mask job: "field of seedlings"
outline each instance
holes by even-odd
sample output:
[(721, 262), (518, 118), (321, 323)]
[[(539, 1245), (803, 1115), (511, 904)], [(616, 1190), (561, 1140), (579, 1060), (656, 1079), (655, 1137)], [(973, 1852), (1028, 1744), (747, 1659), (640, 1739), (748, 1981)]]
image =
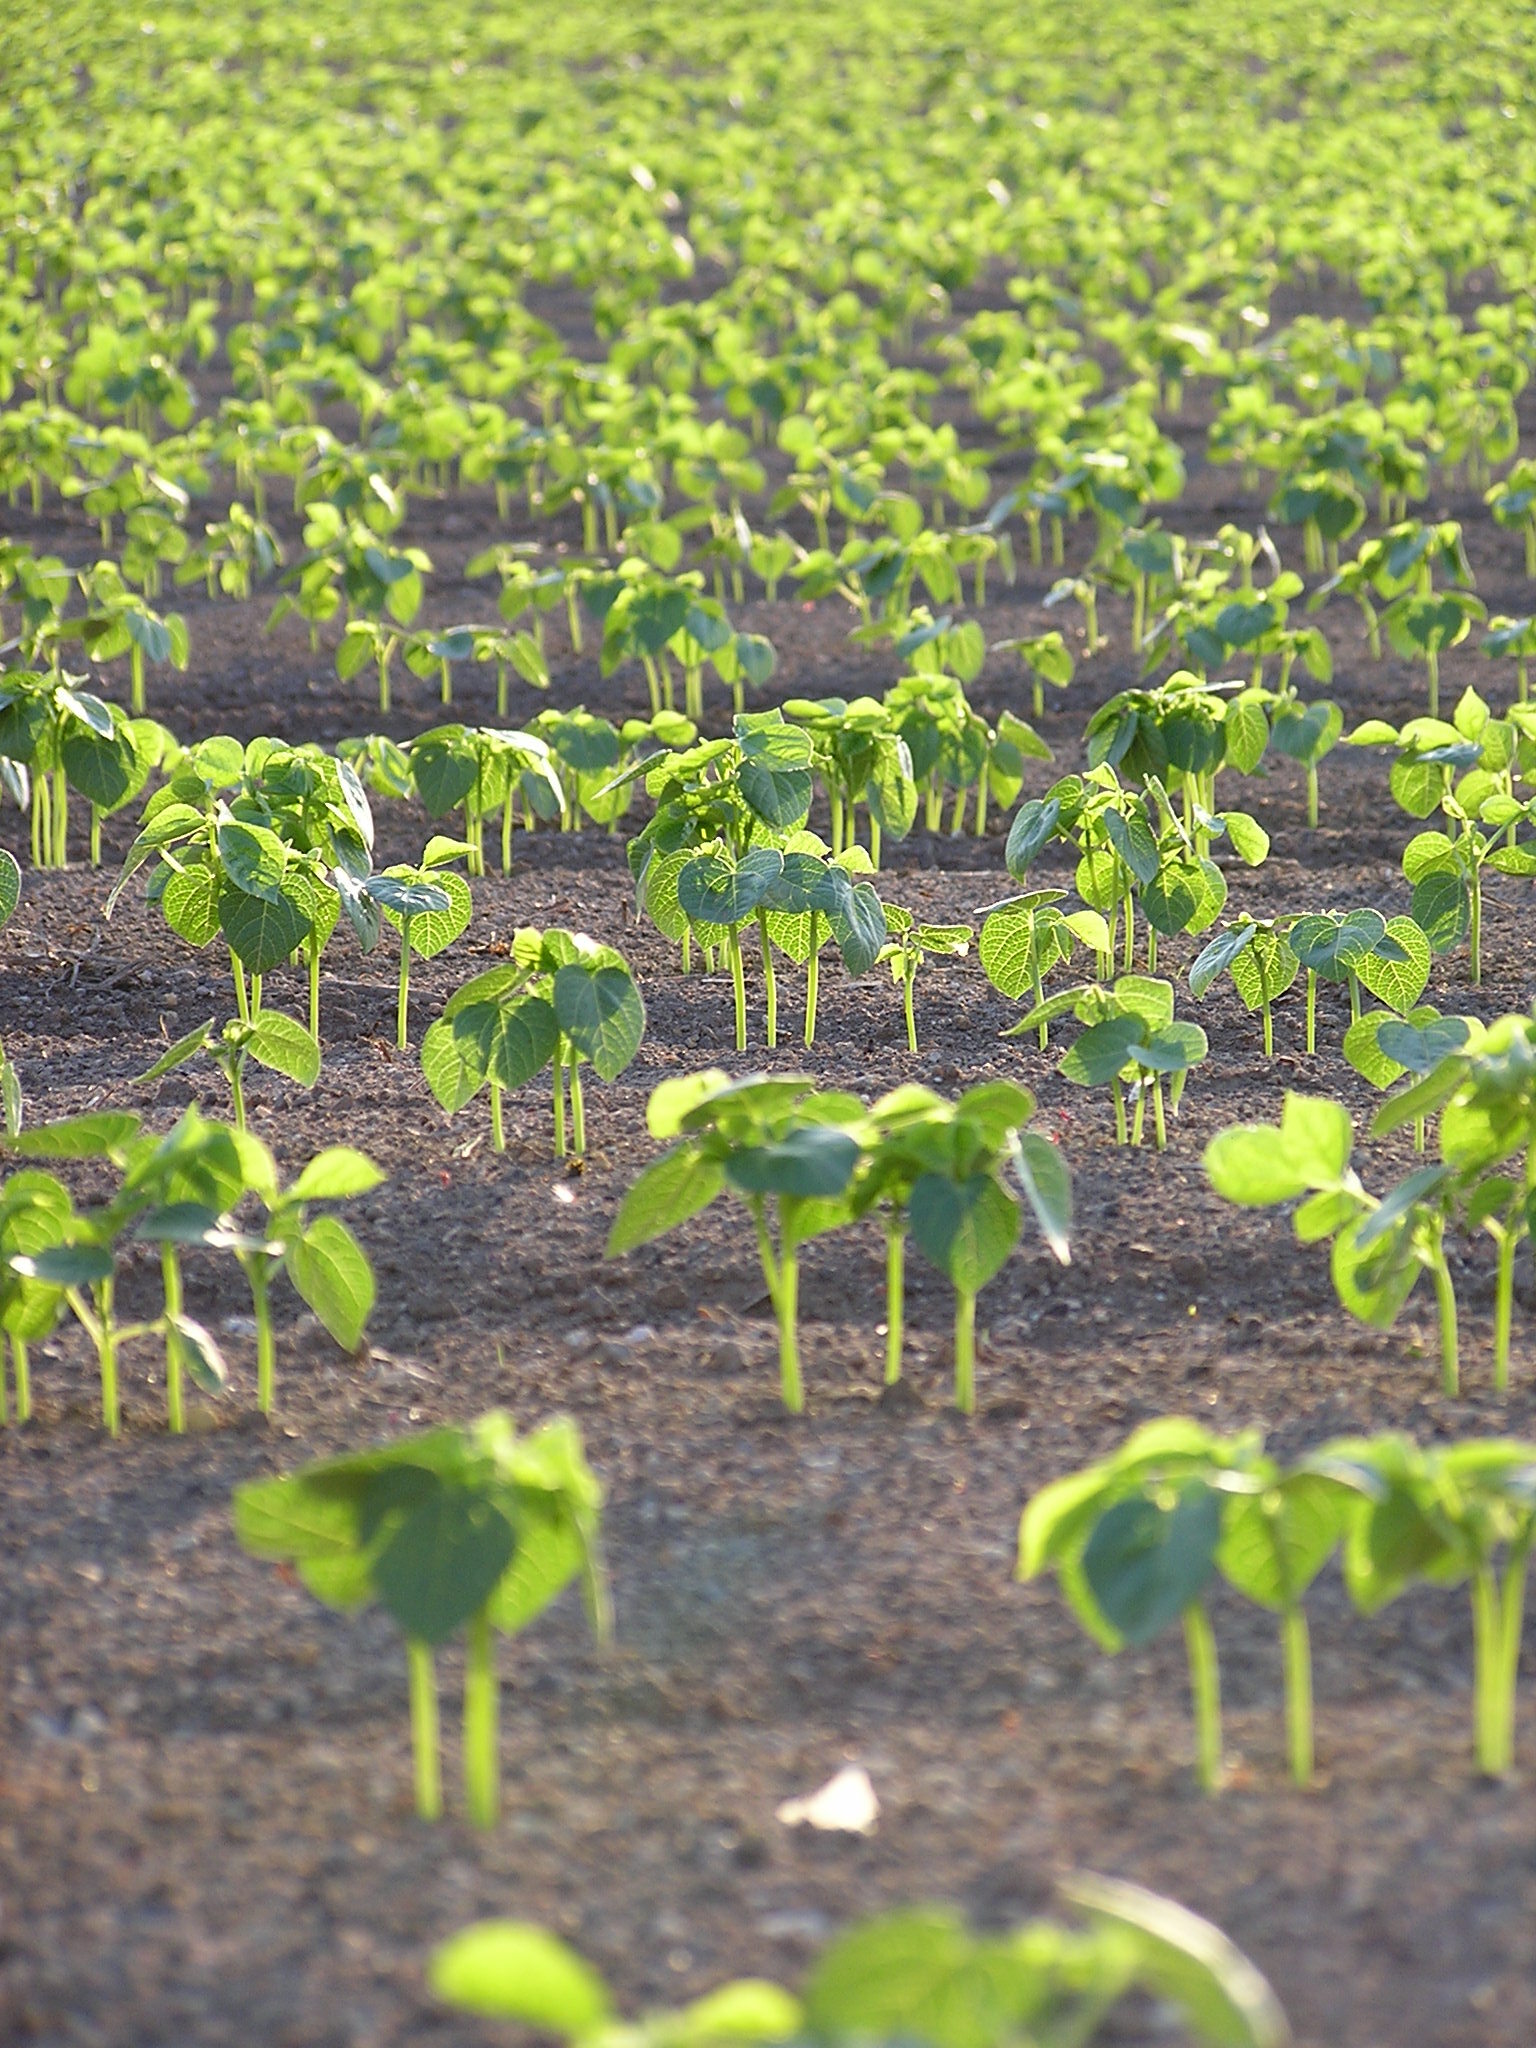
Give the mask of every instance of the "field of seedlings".
[(1529, 2048), (1536, 2037), (1536, 1754), (1524, 1576), (1536, 1532), (1536, 694), (1536, 42), (1513, 0), (983, 7), (974, 0), (430, 7), (11, 0), (0, 58), (0, 2042), (62, 2048), (767, 2048)]

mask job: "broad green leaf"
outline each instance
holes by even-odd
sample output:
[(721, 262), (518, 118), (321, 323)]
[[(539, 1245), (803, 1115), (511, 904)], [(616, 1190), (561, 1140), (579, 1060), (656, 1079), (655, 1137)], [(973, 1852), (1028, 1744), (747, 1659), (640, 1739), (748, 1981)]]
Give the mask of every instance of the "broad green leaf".
[(494, 1003), (478, 1003), (435, 1020), (424, 1034), (421, 1051), (421, 1066), (432, 1094), (450, 1117), (472, 1100), (488, 1078), (491, 1044), (499, 1024), (500, 1013)]
[(245, 1045), (250, 1056), (263, 1066), (288, 1078), (307, 1088), (313, 1087), (319, 1076), (321, 1065), (321, 1048), (305, 1027), (282, 1013), (263, 1008)]
[(409, 1638), (434, 1645), (443, 1642), (485, 1604), (514, 1556), (515, 1536), (509, 1520), (490, 1500), (436, 1479), (419, 1493), (400, 1484), (411, 1468), (398, 1467), (379, 1475), (374, 1487), (389, 1496), (398, 1488), (404, 1497), (404, 1513), (388, 1515), (388, 1535), (372, 1560), (371, 1577), (376, 1595)]
[(1222, 1519), (1221, 1497), (1201, 1480), (1186, 1483), (1171, 1506), (1141, 1494), (1117, 1502), (1097, 1522), (1082, 1555), (1085, 1580), (1104, 1617), (1125, 1641), (1133, 1647), (1149, 1642), (1198, 1598), (1213, 1575)]
[(218, 923), (231, 950), (251, 973), (266, 974), (283, 963), (306, 940), (311, 924), (301, 909), (286, 896), (280, 895), (273, 900), (228, 887), (220, 891), (218, 902)]
[(439, 1946), (431, 1957), (428, 1976), (432, 1992), (447, 2003), (487, 2018), (518, 2022), (541, 2033), (560, 2034), (573, 2042), (597, 2033), (612, 2017), (607, 1989), (595, 1971), (555, 1937), (531, 1923), (492, 1919), (467, 1927)]
[(695, 1141), (677, 1145), (645, 1169), (626, 1193), (615, 1218), (606, 1247), (606, 1256), (615, 1257), (666, 1233), (713, 1202), (724, 1184), (724, 1170), (718, 1162), (703, 1155)]
[(633, 1060), (644, 1034), (645, 1014), (639, 991), (628, 969), (605, 965), (594, 970), (575, 962), (560, 968), (553, 980), (553, 1007), (559, 1028), (604, 1080), (614, 1080)]
[(325, 1148), (309, 1161), (286, 1192), (287, 1199), (302, 1202), (344, 1199), (368, 1193), (383, 1183), (385, 1176), (372, 1160), (360, 1151), (347, 1145)]
[(958, 1181), (937, 1173), (924, 1173), (914, 1182), (908, 1200), (908, 1222), (912, 1239), (927, 1260), (948, 1277), (958, 1291), (977, 1294), (1003, 1266), (1021, 1230), (1018, 1206), (990, 1174), (977, 1174)]
[(287, 1252), (285, 1263), (294, 1286), (338, 1344), (347, 1351), (356, 1350), (375, 1299), (374, 1278), (367, 1259), (349, 1230), (335, 1217), (321, 1216), (308, 1226)]
[(102, 1111), (50, 1122), (21, 1133), (8, 1141), (8, 1149), (18, 1156), (31, 1158), (78, 1159), (109, 1157), (120, 1152), (139, 1129), (141, 1120), (134, 1112)]

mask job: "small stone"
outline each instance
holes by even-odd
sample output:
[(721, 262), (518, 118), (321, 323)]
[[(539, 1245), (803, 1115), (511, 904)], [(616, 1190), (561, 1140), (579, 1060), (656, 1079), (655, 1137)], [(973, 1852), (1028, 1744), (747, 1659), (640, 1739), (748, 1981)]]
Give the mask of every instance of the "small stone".
[(731, 1338), (715, 1343), (708, 1355), (708, 1364), (712, 1370), (723, 1373), (734, 1373), (743, 1370), (746, 1364), (746, 1359), (741, 1345)]
[(686, 1308), (689, 1304), (690, 1298), (688, 1290), (680, 1281), (666, 1280), (657, 1285), (651, 1295), (651, 1303), (658, 1312), (674, 1311)]

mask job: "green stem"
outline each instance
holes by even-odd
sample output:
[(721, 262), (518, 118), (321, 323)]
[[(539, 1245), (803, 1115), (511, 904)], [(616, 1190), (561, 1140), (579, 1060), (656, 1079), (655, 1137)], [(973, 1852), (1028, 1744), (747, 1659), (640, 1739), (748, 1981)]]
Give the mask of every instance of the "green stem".
[(975, 1328), (976, 1296), (974, 1292), (957, 1287), (954, 1345), (955, 1383), (955, 1405), (960, 1412), (968, 1416), (975, 1413)]
[(747, 1042), (746, 1000), (743, 961), (739, 926), (731, 926), (728, 934), (727, 947), (733, 987), (736, 1051), (745, 1051)]
[(1115, 1115), (1117, 1144), (1124, 1145), (1128, 1143), (1128, 1134), (1123, 1084), (1117, 1074), (1112, 1081), (1112, 1092)]
[(580, 1055), (572, 1047), (568, 1059), (572, 1130), (572, 1151), (577, 1158), (585, 1157), (586, 1149), (586, 1135), (583, 1087), (579, 1071)]
[(1316, 763), (1307, 763), (1306, 767), (1307, 797), (1307, 821), (1309, 828), (1316, 829), (1319, 821), (1319, 787)]
[(275, 1343), (271, 1320), (268, 1278), (263, 1264), (264, 1254), (257, 1253), (249, 1270), (256, 1334), (257, 1358), (257, 1392), (259, 1412), (269, 1417), (272, 1412), (275, 1396)]
[(1488, 1776), (1501, 1776), (1507, 1767), (1503, 1759), (1502, 1722), (1502, 1683), (1506, 1665), (1504, 1650), (1503, 1613), (1496, 1576), (1490, 1564), (1482, 1564), (1474, 1573), (1471, 1587), (1474, 1633), (1474, 1751), (1477, 1768)]
[(1317, 976), (1315, 970), (1308, 968), (1307, 973), (1306, 996), (1306, 1053), (1312, 1056), (1316, 1051)]
[(242, 1073), (244, 1057), (238, 1054), (227, 1069), (230, 1084), (235, 1124), (236, 1129), (243, 1132), (247, 1127), (247, 1113), (243, 1087)]
[(1184, 1610), (1183, 1621), (1196, 1734), (1196, 1764), (1198, 1781), (1203, 1791), (1211, 1795), (1219, 1791), (1222, 1768), (1222, 1740), (1218, 1658), (1214, 1634), (1203, 1606), (1197, 1600)]
[(1512, 1552), (1506, 1568), (1501, 1597), (1501, 1648), (1499, 1678), (1500, 1719), (1502, 1769), (1507, 1772), (1513, 1768), (1515, 1747), (1517, 1689), (1529, 1545), (1528, 1541)]
[(489, 1087), (491, 1131), (493, 1150), (498, 1153), (505, 1153), (506, 1147), (503, 1113), (503, 1089), (499, 1083), (492, 1080)]
[(775, 1048), (777, 1040), (777, 985), (766, 911), (760, 907), (756, 914), (764, 976), (767, 1044), (770, 1049)]
[(466, 1808), (472, 1825), (486, 1830), (495, 1826), (499, 1807), (499, 1685), (495, 1661), (493, 1632), (486, 1607), (473, 1616), (467, 1625), (463, 1718), (463, 1761)]
[(407, 916), (402, 919), (402, 929), (397, 1008), (397, 1044), (400, 1049), (406, 1049), (408, 1042), (408, 1011), (410, 964), (410, 938), (411, 918)]
[(782, 1399), (786, 1408), (796, 1414), (803, 1411), (804, 1401), (797, 1335), (798, 1297), (798, 1250), (793, 1238), (784, 1236), (781, 1211), (781, 1250), (779, 1262), (779, 1280), (776, 1310), (779, 1328), (779, 1356)]
[(110, 1435), (116, 1437), (120, 1432), (121, 1423), (115, 1335), (112, 1318), (113, 1281), (109, 1279), (98, 1284), (95, 1290), (97, 1330), (96, 1337), (101, 1381), (103, 1418)]
[(1267, 999), (1262, 1006), (1263, 1041), (1265, 1056), (1272, 1059), (1274, 1050), (1273, 1025), (1273, 1012)]
[(1167, 1133), (1163, 1082), (1161, 1074), (1154, 1074), (1151, 1088), (1154, 1112), (1154, 1120), (1156, 1148), (1160, 1151), (1166, 1149)]
[(555, 1131), (555, 1157), (563, 1159), (567, 1154), (567, 1137), (564, 1063), (558, 1044), (553, 1063), (553, 1111)]
[(1472, 864), (1470, 890), (1470, 939), (1471, 973), (1474, 986), (1481, 986), (1481, 939), (1482, 909), (1480, 868), (1474, 859)]
[(252, 1021), (243, 963), (231, 948), (230, 953), (231, 974), (233, 978), (238, 1016), (241, 1022), (248, 1023)]
[(810, 911), (810, 949), (808, 957), (804, 1042), (808, 1048), (813, 1045), (815, 1036), (817, 1001), (819, 982), (819, 916), (817, 912)]
[(161, 1265), (166, 1323), (165, 1332), (165, 1354), (168, 1426), (173, 1434), (185, 1432), (184, 1359), (182, 1340), (172, 1321), (182, 1311), (182, 1287), (179, 1261), (175, 1245), (167, 1240), (161, 1246)]
[(1431, 1269), (1439, 1316), (1442, 1364), (1442, 1389), (1447, 1396), (1455, 1397), (1459, 1391), (1459, 1365), (1457, 1309), (1453, 1285), (1443, 1250), (1437, 1250)]
[(10, 1337), (10, 1350), (14, 1377), (16, 1417), (18, 1424), (27, 1422), (31, 1416), (29, 1361), (26, 1342), (13, 1333)]
[(917, 962), (915, 958), (907, 962), (903, 975), (903, 1000), (909, 1053), (915, 1054), (919, 1051), (914, 1008), (915, 979), (917, 968)]
[(407, 1648), (416, 1812), (421, 1819), (431, 1821), (442, 1817), (439, 1722), (433, 1651), (427, 1643), (407, 1638)]
[(308, 959), (309, 1027), (311, 1035), (318, 1043), (320, 1032), (320, 945), (313, 936), (308, 945)]
[(1312, 1669), (1309, 1632), (1304, 1610), (1297, 1605), (1286, 1612), (1282, 1624), (1289, 1762), (1293, 1781), (1301, 1787), (1311, 1783), (1315, 1762)]
[(905, 1232), (894, 1220), (886, 1225), (886, 1326), (885, 1384), (892, 1384), (901, 1378), (904, 1342), (904, 1296)]

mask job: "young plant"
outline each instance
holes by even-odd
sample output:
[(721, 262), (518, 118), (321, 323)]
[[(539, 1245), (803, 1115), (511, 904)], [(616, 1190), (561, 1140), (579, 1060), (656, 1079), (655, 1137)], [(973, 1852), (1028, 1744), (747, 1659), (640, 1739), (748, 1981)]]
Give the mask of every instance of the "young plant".
[(1304, 1596), (1341, 1541), (1353, 1511), (1347, 1486), (1307, 1466), (1286, 1473), (1265, 1453), (1257, 1431), (1223, 1440), (1192, 1421), (1170, 1418), (1144, 1425), (1108, 1458), (1045, 1487), (1029, 1501), (1020, 1524), (1018, 1578), (1026, 1580), (1055, 1569), (1064, 1595), (1087, 1632), (1109, 1652), (1149, 1642), (1176, 1618), (1183, 1621), (1197, 1731), (1197, 1771), (1204, 1791), (1218, 1791), (1223, 1770), (1217, 1649), (1204, 1602), (1206, 1590), (1218, 1574), (1244, 1596), (1280, 1616), (1284, 1665), (1288, 1760), (1296, 1784), (1310, 1784), (1314, 1768), (1312, 1669)]
[[(1215, 1190), (1240, 1206), (1270, 1206), (1305, 1196), (1293, 1219), (1300, 1243), (1332, 1239), (1331, 1273), (1342, 1306), (1377, 1330), (1391, 1328), (1418, 1279), (1427, 1272), (1433, 1284), (1440, 1330), (1443, 1391), (1452, 1397), (1459, 1392), (1458, 1309), (1443, 1240), (1457, 1201), (1456, 1177), (1448, 1166), (1429, 1166), (1410, 1175), (1380, 1199), (1367, 1194), (1349, 1163), (1354, 1131), (1346, 1108), (1334, 1101), (1287, 1092), (1280, 1124), (1235, 1125), (1217, 1134), (1206, 1148), (1203, 1165)], [(1415, 1102), (1415, 1089), (1383, 1111), (1400, 1121), (1403, 1105)]]
[(1256, 919), (1246, 913), (1223, 928), (1203, 949), (1189, 968), (1188, 983), (1195, 1000), (1201, 1000), (1224, 971), (1229, 974), (1245, 1008), (1262, 1019), (1265, 1058), (1274, 1057), (1273, 1005), (1296, 981), (1302, 966), (1287, 937), (1291, 919)]
[(211, 1019), (172, 1044), (148, 1070), (136, 1077), (136, 1085), (148, 1084), (206, 1052), (218, 1065), (231, 1091), (236, 1129), (243, 1133), (248, 1125), (242, 1075), (249, 1059), (309, 1090), (320, 1076), (321, 1052), (318, 1043), (304, 1027), (282, 1013), (264, 1008), (253, 1021), (230, 1020), (219, 1032)]
[(1344, 1552), (1345, 1582), (1359, 1610), (1374, 1614), (1417, 1581), (1439, 1586), (1470, 1584), (1474, 1635), (1473, 1746), (1477, 1770), (1492, 1778), (1506, 1777), (1514, 1765), (1516, 1696), (1527, 1565), (1536, 1532), (1536, 1444), (1480, 1438), (1426, 1450), (1399, 1436), (1388, 1435), (1367, 1440), (1345, 1439), (1329, 1444), (1307, 1461), (1309, 1470), (1352, 1489), (1359, 1500)]
[(473, 899), (466, 880), (449, 871), (449, 865), (472, 852), (469, 843), (436, 836), (428, 841), (419, 866), (397, 865), (369, 877), (361, 893), (401, 933), (397, 991), (397, 1047), (407, 1048), (410, 966), (413, 953), (418, 959), (431, 959), (447, 949), (468, 927), (473, 914)]
[(893, 1911), (844, 1929), (818, 1958), (800, 2000), (767, 1980), (728, 1982), (681, 2008), (652, 2010), (630, 2020), (617, 2014), (609, 1987), (584, 1959), (535, 1924), (491, 1919), (464, 1928), (434, 1951), (429, 1970), (430, 1987), (448, 2006), (560, 2039), (569, 2048), (594, 2048), (619, 2036), (641, 2048), (770, 2048), (806, 2039), (840, 2048), (875, 2040), (921, 2043), (940, 2048), (1088, 2048), (1121, 2036), (1117, 2020), (1127, 1994), (1139, 1992), (1160, 2002), (1203, 2048), (1288, 2048), (1290, 2031), (1273, 1992), (1253, 1964), (1212, 1925), (1165, 1898), (1120, 1880), (1082, 1874), (1063, 1880), (1060, 1894), (1088, 1923), (1084, 1932), (1041, 1918), (1004, 1932), (973, 1933), (952, 1911), (934, 1907)]
[[(1060, 992), (1022, 1017), (1004, 1035), (1017, 1036), (1042, 1027), (1070, 1012), (1087, 1026), (1057, 1065), (1063, 1077), (1083, 1087), (1111, 1087), (1118, 1143), (1140, 1145), (1144, 1140), (1146, 1101), (1152, 1100), (1156, 1149), (1167, 1147), (1167, 1114), (1177, 1115), (1189, 1070), (1208, 1056), (1208, 1041), (1202, 1028), (1174, 1017), (1174, 985), (1161, 979), (1128, 973), (1108, 988), (1094, 982)], [(1127, 1119), (1127, 1090), (1135, 1113)], [(1165, 1107), (1164, 1082), (1170, 1090)]]
[(905, 1243), (909, 1235), (928, 1261), (951, 1282), (956, 1298), (954, 1330), (955, 1406), (967, 1416), (975, 1409), (975, 1311), (978, 1292), (1000, 1271), (1019, 1236), (1023, 1209), (1010, 1184), (1016, 1182), (1053, 1255), (1063, 1264), (1070, 1261), (1071, 1182), (1060, 1153), (1050, 1141), (1026, 1128), (1037, 1106), (1031, 1092), (1008, 1082), (991, 1082), (966, 1091), (953, 1105), (916, 1086), (901, 1089), (874, 1105), (864, 1139), (864, 1154), (851, 1198), (851, 1214), (880, 1213), (887, 1244), (887, 1383), (900, 1377), (903, 1347)]
[[(1109, 927), (1098, 910), (1082, 909), (1064, 912), (1058, 907), (1068, 896), (1066, 891), (1047, 889), (1028, 892), (983, 908), (978, 914), (984, 917), (979, 944), (979, 959), (990, 983), (1004, 995), (1015, 1000), (1032, 995), (1036, 1014), (1046, 1003), (1044, 981), (1056, 965), (1069, 963), (1078, 944), (1094, 952), (1102, 974), (1114, 972)], [(1040, 1050), (1049, 1046), (1049, 1019), (1038, 1019)]]
[(378, 1601), (406, 1635), (417, 1813), (435, 1820), (442, 1810), (434, 1652), (462, 1627), (466, 1635), (463, 1728), (465, 1806), (472, 1825), (492, 1828), (499, 1810), (499, 1686), (494, 1637), (517, 1634), (579, 1576), (595, 1634), (608, 1633), (607, 1605), (598, 1550), (601, 1489), (587, 1465), (575, 1424), (559, 1419), (520, 1439), (508, 1415), (494, 1410), (470, 1425), (425, 1431), (372, 1451), (324, 1461), (283, 1477), (237, 1487), (232, 1506), (236, 1535), (251, 1555), (294, 1566), (306, 1587), (326, 1605), (349, 1612)]
[(615, 1080), (636, 1056), (645, 1031), (645, 1008), (631, 969), (619, 951), (558, 927), (542, 931), (529, 927), (514, 933), (511, 961), (476, 976), (457, 991), (424, 1036), (421, 1058), (427, 1082), (446, 1113), (453, 1115), (488, 1085), (493, 1149), (505, 1151), (502, 1096), (552, 1065), (555, 1155), (567, 1154), (566, 1094), (569, 1087), (572, 1147), (578, 1159), (586, 1153), (586, 1121), (580, 1067), (587, 1060), (605, 1081)]
[(1292, 919), (1285, 930), (1285, 939), (1306, 974), (1306, 1052), (1316, 1053), (1317, 986), (1320, 979), (1348, 985), (1352, 1024), (1361, 1017), (1361, 982), (1376, 992), (1413, 1002), (1427, 981), (1431, 958), (1429, 945), (1417, 923), (1410, 917), (1387, 919), (1372, 908), (1349, 911), (1306, 913)]
[(976, 935), (970, 925), (933, 925), (919, 922), (910, 911), (885, 903), (883, 913), (889, 938), (877, 959), (889, 962), (893, 980), (902, 990), (908, 1050), (914, 1054), (919, 1050), (914, 1005), (915, 982), (921, 964), (927, 957), (965, 958)]
[(1073, 658), (1060, 631), (1052, 630), (1041, 634), (1012, 638), (993, 643), (992, 652), (1013, 652), (1019, 659), (1031, 683), (1032, 695), (1032, 716), (1038, 721), (1044, 714), (1044, 686), (1048, 683), (1056, 689), (1066, 689), (1072, 681), (1075, 671)]
[(742, 1197), (752, 1219), (762, 1270), (779, 1329), (780, 1394), (789, 1412), (802, 1413), (804, 1397), (797, 1337), (799, 1254), (807, 1240), (851, 1220), (846, 1197), (864, 1142), (866, 1111), (856, 1096), (817, 1091), (807, 1077), (751, 1077), (735, 1082), (718, 1069), (663, 1082), (652, 1092), (647, 1109), (647, 1128), (658, 1142), (673, 1141), (665, 1153), (642, 1172), (623, 1199), (610, 1232), (606, 1256), (616, 1257), (667, 1233), (705, 1208), (727, 1187)]

